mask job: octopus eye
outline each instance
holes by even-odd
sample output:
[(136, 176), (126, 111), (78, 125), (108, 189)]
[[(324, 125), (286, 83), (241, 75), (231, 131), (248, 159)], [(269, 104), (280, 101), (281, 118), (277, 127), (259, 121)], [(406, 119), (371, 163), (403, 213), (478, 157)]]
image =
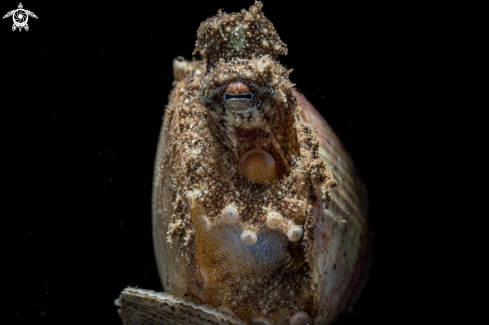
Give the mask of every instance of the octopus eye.
[(239, 79), (228, 84), (225, 89), (222, 97), (225, 107), (235, 113), (245, 113), (250, 112), (258, 108), (261, 104), (261, 100), (255, 96), (246, 83), (243, 80)]
[(254, 94), (248, 93), (238, 95), (230, 94), (226, 93), (224, 96), (224, 100), (227, 101), (233, 99), (243, 99), (252, 100), (254, 96), (252, 95)]

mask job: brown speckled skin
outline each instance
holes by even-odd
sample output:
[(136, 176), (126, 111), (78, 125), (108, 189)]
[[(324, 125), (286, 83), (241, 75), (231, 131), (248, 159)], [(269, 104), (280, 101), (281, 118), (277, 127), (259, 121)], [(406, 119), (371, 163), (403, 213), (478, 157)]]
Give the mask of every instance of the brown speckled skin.
[[(188, 295), (191, 299), (227, 310), (243, 321), (261, 320), (273, 324), (286, 324), (294, 312), (305, 311), (310, 315), (312, 324), (330, 324), (353, 303), (365, 283), (368, 251), (367, 200), (365, 188), (348, 155), (330, 128), (301, 94), (293, 89), (286, 70), (280, 64), (276, 57), (287, 52), (272, 24), (261, 12), (262, 4), (257, 2), (248, 11), (232, 14), (220, 14), (200, 24), (196, 49), (205, 59), (201, 61), (174, 60), (174, 85), (165, 114), (156, 160), (153, 196), (153, 216), (154, 242), (158, 267), (165, 291), (177, 296)], [(256, 148), (262, 149), (274, 156), (279, 182), (258, 184), (242, 177), (237, 170), (238, 159), (247, 151)], [(235, 113), (223, 98), (227, 85), (236, 81), (245, 83), (261, 105), (248, 113)], [(239, 212), (239, 221), (232, 225), (223, 223), (219, 213), (227, 206), (234, 206)], [(276, 230), (269, 229), (265, 221), (268, 212), (279, 212), (284, 218), (284, 224)], [(294, 224), (304, 227), (304, 239), (294, 243), (287, 240), (286, 233)], [(245, 230), (256, 232), (258, 242), (250, 248), (240, 243), (239, 234)], [(187, 202), (192, 192), (192, 208)]]

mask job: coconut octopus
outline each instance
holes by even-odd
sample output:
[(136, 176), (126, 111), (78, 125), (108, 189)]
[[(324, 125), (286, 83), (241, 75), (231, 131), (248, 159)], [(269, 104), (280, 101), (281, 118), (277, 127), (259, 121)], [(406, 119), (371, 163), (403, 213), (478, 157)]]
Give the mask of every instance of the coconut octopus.
[(286, 45), (280, 39), (273, 25), (262, 13), (262, 2), (255, 2), (248, 11), (227, 14), (220, 11), (199, 26), (195, 53), (199, 52), (203, 60), (187, 61), (180, 57), (174, 60), (174, 84), (165, 113), (155, 163), (153, 195), (153, 235), (158, 269), (166, 294), (137, 288), (126, 288), (116, 302), (123, 324), (330, 324), (339, 318), (357, 299), (366, 282), (370, 263), (370, 238), (367, 220), (368, 204), (365, 186), (345, 149), (328, 124), (289, 79), (290, 70), (286, 70), (278, 60), (278, 55), (287, 53)]

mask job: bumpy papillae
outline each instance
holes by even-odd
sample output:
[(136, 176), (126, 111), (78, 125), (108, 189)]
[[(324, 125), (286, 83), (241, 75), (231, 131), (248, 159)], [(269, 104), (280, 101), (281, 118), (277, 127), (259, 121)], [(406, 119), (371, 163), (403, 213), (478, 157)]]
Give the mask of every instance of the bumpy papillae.
[(217, 65), (220, 60), (228, 61), (234, 59), (249, 59), (269, 55), (272, 59), (276, 59), (279, 54), (287, 54), (286, 44), (281, 41), (273, 25), (264, 15), (262, 11), (263, 3), (257, 2), (247, 11), (243, 9), (240, 13), (235, 13), (223, 14), (221, 10), (216, 16), (208, 19), (200, 24), (198, 31), (195, 53), (199, 51), (201, 55), (205, 56), (208, 69), (211, 70)]
[[(171, 183), (174, 214), (168, 230), (168, 241), (187, 256), (189, 274), (195, 277), (197, 285), (189, 286), (189, 294), (194, 298), (214, 306), (225, 306), (243, 320), (261, 319), (271, 322), (285, 322), (296, 313), (302, 311), (314, 316), (313, 302), (314, 288), (307, 257), (310, 239), (309, 230), (315, 221), (310, 210), (316, 202), (319, 188), (325, 205), (329, 201), (335, 182), (318, 155), (318, 144), (309, 125), (304, 122), (303, 113), (290, 90), (289, 73), (276, 60), (278, 54), (286, 54), (285, 44), (279, 38), (272, 23), (266, 19), (261, 11), (261, 3), (257, 2), (249, 11), (233, 14), (219, 14), (200, 25), (196, 50), (205, 56), (205, 61), (175, 61), (176, 86), (171, 94), (165, 122), (168, 164), (175, 168)], [(264, 88), (272, 87), (274, 91), (268, 109), (237, 121), (223, 120), (221, 111), (209, 111), (202, 99), (204, 95), (237, 78), (245, 78)], [(278, 180), (260, 182), (244, 177), (238, 170), (240, 157), (255, 147), (268, 152), (275, 158)], [(239, 214), (238, 221), (230, 223), (223, 219), (222, 211), (231, 208)], [(280, 215), (281, 224), (270, 227), (270, 215)], [(241, 238), (243, 232), (255, 234), (256, 242), (250, 237)], [(267, 133), (260, 137), (256, 130)], [(248, 240), (246, 247), (240, 244)], [(245, 127), (237, 129), (238, 124)]]

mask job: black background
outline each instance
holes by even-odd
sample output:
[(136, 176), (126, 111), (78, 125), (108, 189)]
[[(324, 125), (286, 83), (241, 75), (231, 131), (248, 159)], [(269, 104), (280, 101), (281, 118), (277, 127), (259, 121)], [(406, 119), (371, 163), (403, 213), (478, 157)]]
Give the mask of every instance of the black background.
[[(127, 285), (161, 291), (153, 255), (151, 232), (151, 190), (154, 157), (164, 108), (172, 83), (172, 61), (178, 54), (191, 59), (199, 23), (216, 14), (219, 7), (230, 13), (249, 7), (253, 1), (214, 1), (144, 1), (128, 3), (51, 3), (39, 1), (23, 1), (24, 8), (33, 11), (40, 19), (29, 18), (30, 31), (11, 32), (12, 18), (0, 20), (2, 76), (2, 121), (4, 188), (3, 202), (14, 209), (4, 209), (2, 268), (6, 271), (4, 296), (8, 294), (9, 306), (3, 313), (9, 324), (120, 324), (113, 302)], [(405, 31), (417, 23), (416, 17), (408, 21), (401, 16), (402, 8), (376, 5), (371, 3), (300, 1), (293, 3), (264, 0), (264, 13), (272, 22), (289, 49), (289, 55), (281, 59), (286, 66), (294, 69), (291, 78), (329, 122), (346, 145), (367, 184), (371, 203), (371, 220), (375, 231), (373, 268), (370, 281), (354, 309), (339, 324), (403, 323), (416, 316), (420, 301), (412, 301), (412, 282), (417, 272), (413, 266), (411, 249), (405, 238), (409, 228), (410, 202), (404, 194), (416, 178), (405, 166), (418, 127), (410, 124), (410, 135), (404, 132), (413, 113), (405, 87), (419, 49), (410, 47), (413, 35)], [(17, 1), (1, 1), (2, 15), (18, 6)]]

